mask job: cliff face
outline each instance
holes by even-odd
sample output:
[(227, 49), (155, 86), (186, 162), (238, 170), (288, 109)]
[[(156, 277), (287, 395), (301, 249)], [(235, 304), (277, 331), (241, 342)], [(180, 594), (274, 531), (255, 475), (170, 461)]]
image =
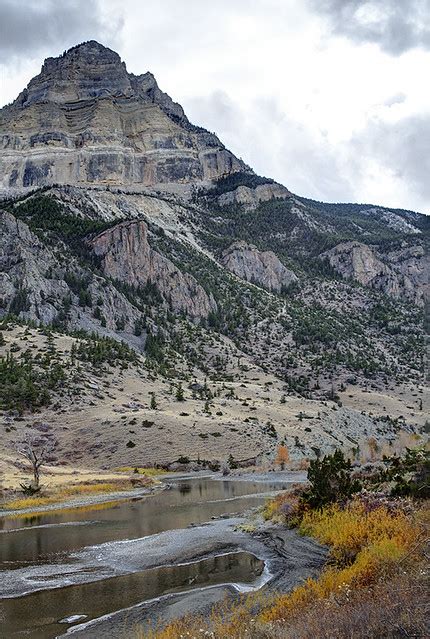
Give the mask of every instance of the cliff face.
[[(115, 336), (118, 318), (124, 318), (124, 330), (132, 334), (135, 322), (140, 315), (127, 299), (110, 284), (94, 277), (80, 267), (76, 260), (66, 260), (56, 251), (42, 243), (25, 223), (9, 213), (0, 211), (0, 277), (1, 305), (24, 319), (50, 324), (57, 320), (62, 314), (70, 329), (83, 329), (109, 335)], [(98, 308), (105, 321), (104, 328), (95, 318), (92, 300), (101, 300)], [(79, 299), (79, 288), (84, 289), (86, 293), (85, 302)], [(67, 273), (73, 275), (73, 281), (68, 278)]]
[[(271, 179), (257, 176), (221, 144), (215, 135), (189, 123), (181, 106), (160, 90), (150, 72), (138, 76), (128, 73), (118, 54), (91, 40), (45, 62), (41, 71), (11, 105), (0, 110), (0, 189), (17, 198), (4, 204), (8, 210), (3, 219), (0, 314), (18, 308), (15, 299), (26, 298), (17, 315), (47, 323), (60, 321), (65, 304), (68, 309), (67, 326), (132, 335), (152, 323), (156, 333), (161, 309), (169, 315), (165, 323), (172, 323), (168, 309), (196, 320), (209, 318), (208, 325), (240, 338), (243, 313), (250, 312), (245, 323), (260, 331), (259, 320), (269, 310), (259, 313), (250, 297), (261, 293), (228, 276), (226, 271), (275, 293), (273, 304), (285, 303), (275, 295), (301, 279), (300, 295), (309, 285), (313, 293), (324, 286), (327, 273), (321, 259), (326, 260), (347, 280), (354, 279), (365, 287), (421, 305), (429, 292), (428, 219), (418, 213), (364, 205), (342, 204), (332, 205), (299, 198)], [(150, 282), (157, 288), (156, 301), (124, 295), (124, 287), (116, 282), (143, 289)], [(67, 283), (67, 271), (88, 283), (82, 295)], [(347, 298), (343, 282), (330, 283), (341, 292), (333, 305), (341, 306)], [(103, 301), (99, 309), (81, 305), (89, 295)], [(78, 248), (91, 253), (82, 267)], [(35, 194), (36, 187), (53, 183), (57, 185)]]
[(270, 251), (261, 252), (256, 247), (245, 242), (235, 242), (222, 255), (221, 262), (227, 269), (242, 279), (261, 285), (266, 288), (273, 291), (280, 292), (283, 287), (287, 287), (291, 284), (298, 281), (298, 279), (294, 272), (286, 268), (274, 253)]
[(160, 90), (152, 74), (148, 73), (138, 76), (128, 73), (118, 54), (92, 41), (73, 48), (59, 57), (46, 60), (39, 75), (33, 79), (13, 104), (0, 110), (0, 188), (6, 192), (10, 189), (54, 184), (95, 185), (115, 185), (143, 187), (173, 183), (185, 185), (209, 180), (240, 170), (250, 170), (221, 144), (215, 135), (190, 124), (181, 107)]
[(124, 222), (100, 234), (93, 240), (88, 242), (88, 256), (93, 251), (101, 259), (101, 269), (106, 277), (98, 275), (69, 254), (65, 246), (58, 244), (54, 247), (41, 241), (30, 229), (28, 225), (7, 211), (0, 211), (0, 314), (6, 310), (24, 319), (57, 326), (67, 326), (69, 330), (80, 329), (123, 339), (138, 349), (143, 349), (145, 334), (136, 335), (135, 328), (142, 320), (142, 313), (109, 278), (138, 287), (152, 281), (160, 298), (160, 309), (166, 309), (169, 305), (174, 312), (183, 313), (193, 320), (207, 317), (209, 312), (216, 309), (215, 302), (196, 281), (192, 276), (177, 269), (171, 261), (150, 248), (147, 239), (147, 229), (144, 222)]
[(97, 256), (101, 258), (102, 270), (109, 277), (136, 287), (145, 285), (149, 282), (155, 284), (160, 293), (170, 302), (173, 310), (183, 312), (193, 318), (207, 317), (210, 311), (216, 308), (215, 303), (191, 275), (181, 272), (171, 261), (155, 251), (150, 247), (147, 237), (147, 225), (142, 221), (129, 221), (121, 223), (97, 236), (91, 243), (93, 250)]
[(327, 259), (331, 265), (344, 279), (352, 279), (367, 287), (379, 290), (390, 296), (397, 298), (404, 297), (415, 303), (422, 303), (424, 298), (430, 294), (429, 280), (430, 276), (430, 257), (421, 245), (411, 246), (388, 252), (382, 255), (374, 248), (359, 242), (343, 242), (320, 256)]

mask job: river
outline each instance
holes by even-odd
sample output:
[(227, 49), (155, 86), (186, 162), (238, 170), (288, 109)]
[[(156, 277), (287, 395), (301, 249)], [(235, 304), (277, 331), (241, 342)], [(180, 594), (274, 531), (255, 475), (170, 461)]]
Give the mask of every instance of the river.
[[(235, 518), (263, 503), (267, 496), (286, 487), (298, 478), (285, 475), (281, 481), (261, 481), (208, 477), (167, 479), (168, 486), (165, 490), (105, 507), (101, 505), (15, 518), (0, 518), (0, 566), (1, 570), (0, 605), (2, 636), (6, 638), (30, 637), (36, 639), (50, 639), (64, 634), (76, 624), (81, 624), (174, 593), (213, 588), (221, 584), (232, 584), (238, 590), (258, 588), (270, 577), (265, 562), (243, 543), (244, 534), (235, 531)], [(84, 636), (100, 636), (94, 632)]]

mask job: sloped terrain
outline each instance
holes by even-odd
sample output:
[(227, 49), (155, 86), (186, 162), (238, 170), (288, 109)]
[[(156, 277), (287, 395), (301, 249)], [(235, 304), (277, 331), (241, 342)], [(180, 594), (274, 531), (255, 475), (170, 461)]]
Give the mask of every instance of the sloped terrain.
[(236, 462), (261, 464), (272, 459), (280, 442), (285, 441), (295, 461), (341, 446), (357, 456), (367, 453), (370, 441), (379, 441), (380, 449), (395, 450), (399, 443), (413, 443), (416, 434), (424, 431), (426, 413), (420, 409), (425, 395), (423, 388), (405, 386), (396, 393), (371, 391), (363, 392), (351, 387), (342, 390), (338, 401), (307, 399), (286, 392), (285, 385), (275, 376), (265, 373), (237, 351), (227, 339), (211, 354), (217, 358), (222, 346), (229, 363), (229, 382), (222, 376), (209, 380), (200, 372), (195, 377), (173, 380), (156, 373), (151, 358), (139, 356), (128, 347), (108, 338), (102, 339), (85, 335), (67, 336), (10, 322), (2, 325), (1, 370), (3, 383), (0, 399), (3, 410), (1, 420), (3, 453), (13, 461), (14, 443), (22, 438), (30, 427), (56, 444), (50, 462), (62, 465), (109, 468), (142, 466), (191, 460), (195, 468), (204, 468), (209, 461), (214, 468), (232, 454)]
[[(270, 179), (258, 176), (230, 153), (215, 136), (189, 123), (181, 107), (160, 91), (152, 75), (132, 76), (115, 53), (91, 41), (45, 62), (41, 72), (13, 104), (0, 111), (0, 128), (3, 147), (0, 171), (3, 199), (0, 203), (0, 306), (5, 338), (3, 350), (18, 361), (1, 360), (8, 391), (2, 403), (6, 428), (20, 419), (34, 420), (31, 411), (38, 410), (59, 439), (59, 461), (114, 465), (171, 462), (181, 456), (223, 461), (233, 449), (241, 460), (273, 455), (277, 442), (285, 440), (297, 459), (341, 445), (356, 449), (371, 436), (388, 442), (401, 430), (410, 434), (423, 428), (428, 417), (425, 390), (426, 335), (423, 321), (429, 298), (429, 218), (414, 212), (359, 204), (325, 204), (298, 197)], [(51, 399), (40, 402), (21, 398), (41, 361), (33, 362), (26, 340), (43, 361), (47, 326), (61, 358), (52, 372), (50, 360), (37, 373)], [(94, 365), (109, 366), (99, 382), (92, 379)], [(58, 410), (66, 414), (70, 424), (63, 432)], [(72, 444), (76, 437), (83, 443), (76, 449)], [(185, 402), (175, 396), (185, 391)], [(21, 363), (32, 368), (20, 372)], [(7, 447), (14, 432), (8, 430)], [(375, 422), (372, 412), (384, 418)]]

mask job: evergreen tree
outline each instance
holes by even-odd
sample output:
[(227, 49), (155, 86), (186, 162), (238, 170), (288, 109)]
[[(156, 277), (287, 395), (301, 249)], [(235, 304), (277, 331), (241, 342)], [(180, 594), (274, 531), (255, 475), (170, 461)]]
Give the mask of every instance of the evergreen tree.
[(176, 389), (176, 395), (175, 393), (176, 400), (181, 402), (184, 401), (184, 393), (183, 388), (181, 383), (179, 383)]
[(320, 509), (330, 503), (350, 498), (355, 493), (361, 491), (361, 483), (351, 477), (352, 466), (350, 460), (345, 459), (343, 452), (337, 449), (333, 455), (326, 455), (320, 459), (311, 460), (307, 476), (310, 483), (309, 488), (303, 493), (302, 502), (312, 508)]

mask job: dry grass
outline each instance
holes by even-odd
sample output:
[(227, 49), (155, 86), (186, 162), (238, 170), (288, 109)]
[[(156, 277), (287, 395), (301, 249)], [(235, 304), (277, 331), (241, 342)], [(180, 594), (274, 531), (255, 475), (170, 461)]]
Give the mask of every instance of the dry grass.
[[(45, 511), (38, 511), (36, 515), (40, 516), (48, 513), (51, 514), (59, 514), (63, 515), (68, 513), (85, 512), (90, 512), (110, 509), (118, 505), (118, 501), (107, 501), (100, 503), (95, 503), (82, 506), (62, 507), (57, 508), (53, 511), (48, 509)], [(19, 519), (24, 520), (34, 518), (34, 513), (30, 512), (17, 512), (12, 515), (5, 518), (8, 519)]]
[(129, 480), (120, 479), (109, 483), (88, 483), (78, 484), (67, 487), (62, 487), (45, 496), (37, 496), (13, 499), (2, 504), (4, 509), (24, 509), (44, 506), (62, 502), (72, 498), (81, 497), (128, 490), (136, 487), (135, 483)]
[(399, 508), (389, 508), (388, 505), (368, 504), (360, 499), (356, 499), (344, 509), (337, 505), (330, 506), (321, 511), (309, 511), (304, 514), (299, 530), (304, 534), (315, 538), (322, 543), (331, 547), (331, 556), (338, 566), (344, 566), (357, 559), (358, 554), (373, 548), (379, 547), (383, 544), (390, 544), (390, 551), (386, 554), (395, 557), (414, 542), (419, 532), (419, 528), (415, 525), (410, 515), (401, 508), (400, 504), (407, 506), (408, 502), (399, 502)]
[(282, 624), (273, 625), (268, 628), (266, 624), (259, 624), (259, 630), (249, 636), (270, 639), (395, 639), (402, 637), (424, 638), (429, 636), (428, 617), (428, 587), (425, 564), (419, 564), (410, 572), (405, 573), (402, 566), (391, 576), (389, 581), (380, 580), (373, 585), (364, 589), (353, 590), (349, 588), (342, 589), (322, 602), (313, 603), (292, 619), (288, 625)]
[(128, 473), (143, 475), (150, 477), (155, 477), (168, 473), (164, 470), (151, 467), (142, 467), (126, 466), (122, 466), (115, 469), (115, 472)]

